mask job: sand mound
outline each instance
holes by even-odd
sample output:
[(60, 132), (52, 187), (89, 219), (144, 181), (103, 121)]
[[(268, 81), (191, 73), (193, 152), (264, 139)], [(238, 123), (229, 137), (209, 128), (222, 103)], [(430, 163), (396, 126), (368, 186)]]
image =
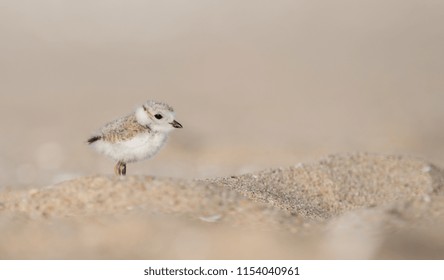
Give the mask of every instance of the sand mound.
[[(444, 257), (443, 248), (432, 245), (443, 240), (442, 235), (443, 229), (436, 226), (436, 221), (444, 221), (444, 198), (442, 190), (444, 173), (434, 165), (411, 157), (355, 154), (331, 156), (318, 162), (239, 176), (204, 180), (187, 180), (133, 176), (122, 179), (97, 176), (77, 179), (42, 188), (2, 191), (0, 195), (0, 205), (2, 216), (0, 223), (3, 233), (0, 249), (2, 258), (377, 258)], [(434, 249), (421, 251), (418, 256), (409, 244)]]
[(263, 201), (271, 205), (308, 218), (317, 218), (326, 219), (356, 208), (380, 206), (386, 205), (396, 201), (401, 201), (416, 198), (426, 198), (431, 194), (438, 191), (442, 184), (442, 172), (436, 167), (421, 160), (398, 156), (387, 156), (363, 154), (339, 155), (331, 156), (317, 163), (301, 165), (284, 169), (278, 169), (231, 178), (210, 180), (221, 184), (226, 187), (234, 189), (256, 201)]

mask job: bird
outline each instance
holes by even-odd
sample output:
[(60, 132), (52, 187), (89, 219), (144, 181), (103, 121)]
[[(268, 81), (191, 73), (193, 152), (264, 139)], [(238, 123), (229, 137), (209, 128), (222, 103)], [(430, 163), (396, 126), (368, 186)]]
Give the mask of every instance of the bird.
[(169, 134), (174, 129), (183, 127), (179, 122), (175, 120), (175, 113), (173, 108), (166, 103), (150, 100), (139, 106), (131, 113), (123, 117), (114, 120), (106, 124), (90, 137), (87, 142), (94, 150), (113, 159), (117, 162), (114, 168), (114, 173), (118, 176), (126, 176), (126, 164), (148, 159), (156, 155), (166, 142)]

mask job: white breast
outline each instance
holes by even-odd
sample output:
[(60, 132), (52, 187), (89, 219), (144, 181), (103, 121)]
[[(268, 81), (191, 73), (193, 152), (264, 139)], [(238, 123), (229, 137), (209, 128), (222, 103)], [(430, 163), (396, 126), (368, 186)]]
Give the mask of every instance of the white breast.
[(165, 134), (159, 133), (151, 134), (153, 133), (143, 133), (129, 140), (120, 142), (114, 143), (107, 142), (100, 140), (93, 144), (93, 146), (98, 152), (106, 155), (112, 158), (117, 161), (122, 161), (128, 163), (150, 158), (156, 154), (160, 149), (166, 141), (167, 137)]

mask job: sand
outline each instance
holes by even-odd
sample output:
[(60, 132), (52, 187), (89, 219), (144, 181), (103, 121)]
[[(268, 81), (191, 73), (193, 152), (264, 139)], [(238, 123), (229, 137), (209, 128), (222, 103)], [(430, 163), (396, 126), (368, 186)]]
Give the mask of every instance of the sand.
[[(0, 0), (0, 230), (0, 258), (5, 259), (158, 259), (222, 258), (235, 259), (377, 259), (444, 258), (443, 180), (444, 156), (444, 51), (444, 1), (429, 0), (239, 1), (172, 0), (166, 1), (112, 0), (68, 1), (28, 1)], [(113, 161), (95, 152), (85, 143), (89, 136), (105, 123), (131, 112), (135, 107), (150, 99), (166, 102), (174, 107), (177, 119), (185, 128), (173, 132), (166, 145), (154, 159), (128, 165), (128, 177), (121, 179), (113, 177)]]
[(41, 188), (2, 191), (0, 196), (2, 239), (0, 243), (1, 258), (12, 259), (34, 258), (77, 259), (158, 259), (225, 259), (230, 258), (267, 259), (308, 258), (313, 259), (444, 258), (444, 242), (442, 221), (444, 221), (444, 171), (425, 161), (411, 157), (362, 154), (332, 155), (317, 162), (231, 177), (200, 180), (190, 180), (143, 176), (130, 176), (123, 178), (98, 176), (80, 178)]

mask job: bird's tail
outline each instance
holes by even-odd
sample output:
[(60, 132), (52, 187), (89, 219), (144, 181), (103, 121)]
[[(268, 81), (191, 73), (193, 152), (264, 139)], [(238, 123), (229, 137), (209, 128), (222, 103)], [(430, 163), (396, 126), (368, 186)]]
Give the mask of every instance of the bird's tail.
[(87, 140), (88, 144), (91, 144), (101, 139), (103, 137), (99, 136), (93, 136), (91, 137)]

